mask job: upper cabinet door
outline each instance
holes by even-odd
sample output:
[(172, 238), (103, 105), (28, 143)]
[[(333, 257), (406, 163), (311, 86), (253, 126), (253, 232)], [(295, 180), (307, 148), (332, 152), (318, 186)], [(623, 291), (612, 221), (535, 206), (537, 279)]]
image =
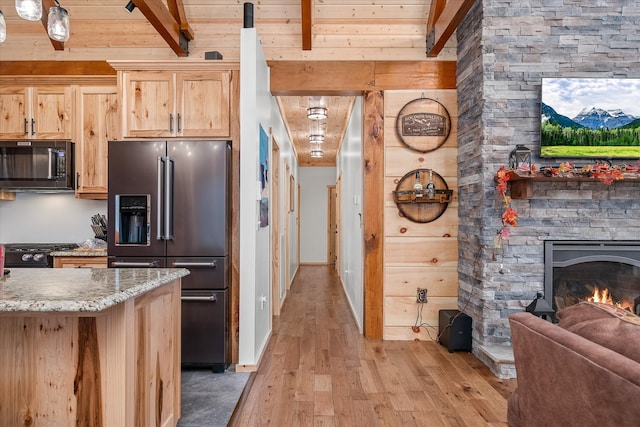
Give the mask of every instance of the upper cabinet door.
[(29, 102), (29, 88), (16, 86), (17, 87), (8, 86), (0, 87), (0, 137), (4, 139), (17, 139), (28, 138), (29, 126), (29, 122), (27, 118)]
[(78, 109), (79, 133), (76, 138), (76, 167), (77, 181), (76, 196), (80, 198), (107, 199), (108, 169), (107, 157), (109, 140), (118, 139), (120, 128), (117, 87), (99, 86), (96, 87), (78, 87), (76, 103)]
[(69, 86), (52, 86), (50, 87), (33, 87), (32, 90), (32, 137), (36, 138), (51, 139), (71, 139), (73, 134), (72, 125), (72, 88)]
[(7, 86), (0, 88), (0, 138), (7, 139), (71, 139), (73, 131), (72, 110), (72, 102), (73, 92), (71, 86), (53, 86), (39, 87)]
[(140, 72), (123, 72), (124, 135), (131, 137), (159, 137), (174, 136), (177, 125), (177, 118), (175, 114), (175, 73), (159, 71), (148, 71)]
[(183, 136), (228, 137), (230, 130), (230, 72), (182, 72), (177, 74), (176, 82), (178, 105), (177, 116), (178, 120), (176, 135)]

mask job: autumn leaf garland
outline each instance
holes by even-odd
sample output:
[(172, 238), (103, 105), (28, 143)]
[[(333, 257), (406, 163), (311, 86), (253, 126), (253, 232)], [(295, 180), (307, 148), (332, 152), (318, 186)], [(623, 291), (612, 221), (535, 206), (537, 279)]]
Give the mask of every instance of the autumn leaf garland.
[[(551, 167), (546, 167), (542, 170), (545, 175), (556, 177), (562, 177), (583, 176), (597, 179), (606, 185), (610, 185), (615, 181), (624, 179), (624, 173), (640, 174), (640, 159), (637, 165), (614, 166), (602, 163), (575, 168), (571, 162), (563, 162), (557, 168)], [(502, 200), (503, 210), (501, 218), (502, 225), (501, 229), (497, 232), (497, 237), (501, 240), (507, 240), (511, 234), (511, 227), (517, 226), (518, 213), (511, 206), (511, 198), (507, 193), (507, 184), (510, 178), (510, 173), (514, 169), (509, 169), (502, 165), (497, 172), (496, 177), (497, 184), (496, 188)], [(527, 172), (532, 175), (536, 173), (536, 165), (532, 164), (530, 170), (525, 164), (515, 171), (517, 172)]]

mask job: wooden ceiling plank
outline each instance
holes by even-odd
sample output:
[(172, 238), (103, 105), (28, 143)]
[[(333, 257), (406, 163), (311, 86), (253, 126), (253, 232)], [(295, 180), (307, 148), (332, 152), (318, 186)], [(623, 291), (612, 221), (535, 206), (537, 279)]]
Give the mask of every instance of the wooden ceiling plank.
[(477, 0), (449, 0), (436, 21), (431, 31), (427, 36), (427, 57), (436, 57), (444, 47), (448, 40), (462, 20), (476, 1)]
[(301, 14), (302, 36), (302, 50), (312, 50), (312, 18), (313, 0), (301, 0)]
[(438, 20), (442, 13), (446, 4), (446, 0), (432, 0), (427, 23), (427, 35), (431, 32), (434, 27), (437, 20)]
[(188, 56), (188, 49), (185, 49), (180, 42), (181, 38), (180, 26), (174, 18), (161, 0), (132, 0), (135, 5), (167, 43), (172, 50), (180, 57), (184, 57)]
[[(42, 8), (43, 12), (42, 14), (41, 21), (44, 27), (45, 32), (48, 38), (48, 13), (50, 8), (57, 6), (54, 0), (42, 0)], [(64, 51), (64, 43), (50, 38), (49, 39), (55, 51)]]

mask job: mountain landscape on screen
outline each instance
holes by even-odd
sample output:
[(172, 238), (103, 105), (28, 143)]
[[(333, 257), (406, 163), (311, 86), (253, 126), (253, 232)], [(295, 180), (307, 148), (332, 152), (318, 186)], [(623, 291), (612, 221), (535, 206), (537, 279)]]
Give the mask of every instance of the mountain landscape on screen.
[(543, 80), (541, 110), (541, 157), (593, 158), (597, 159), (640, 158), (640, 79), (588, 79), (555, 78)]

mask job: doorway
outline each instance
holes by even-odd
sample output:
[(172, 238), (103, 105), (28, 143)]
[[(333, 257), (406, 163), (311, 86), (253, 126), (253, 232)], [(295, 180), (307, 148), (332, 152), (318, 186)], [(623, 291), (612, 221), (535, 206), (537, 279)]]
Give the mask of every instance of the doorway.
[(337, 243), (336, 239), (338, 230), (337, 221), (337, 193), (335, 184), (327, 187), (328, 201), (327, 203), (328, 209), (327, 238), (327, 263), (335, 266), (337, 258)]
[(271, 268), (271, 291), (272, 313), (275, 317), (280, 315), (280, 278), (281, 274), (280, 259), (280, 194), (280, 149), (276, 139), (272, 133), (272, 145), (271, 156), (272, 178), (271, 185), (272, 209), (271, 213), (272, 217), (270, 222), (271, 226), (271, 251), (272, 255)]

